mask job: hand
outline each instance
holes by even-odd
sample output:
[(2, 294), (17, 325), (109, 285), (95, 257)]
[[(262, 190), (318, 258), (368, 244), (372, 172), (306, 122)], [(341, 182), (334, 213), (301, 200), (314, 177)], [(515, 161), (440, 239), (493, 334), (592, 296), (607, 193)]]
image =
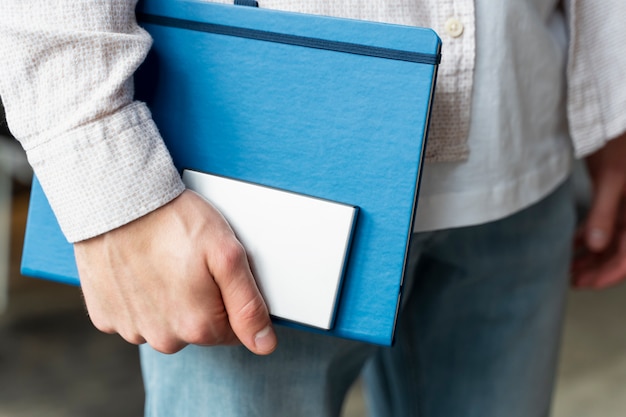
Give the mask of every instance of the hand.
[(593, 196), (591, 208), (586, 220), (577, 232), (574, 247), (574, 261), (572, 267), (572, 282), (575, 287), (597, 289), (607, 287), (618, 283), (626, 278), (626, 133), (620, 137), (611, 141), (603, 148), (587, 158), (587, 164), (593, 190)]
[(174, 353), (189, 344), (214, 345), (243, 343), (248, 349), (257, 354), (269, 354), (275, 349), (277, 341), (266, 306), (252, 276), (244, 249), (221, 214), (199, 195), (187, 190), (172, 202), (135, 221), (97, 237), (75, 244), (75, 253), (84, 297), (91, 320), (99, 330), (109, 333), (118, 333), (129, 342), (139, 344), (146, 342), (162, 353)]

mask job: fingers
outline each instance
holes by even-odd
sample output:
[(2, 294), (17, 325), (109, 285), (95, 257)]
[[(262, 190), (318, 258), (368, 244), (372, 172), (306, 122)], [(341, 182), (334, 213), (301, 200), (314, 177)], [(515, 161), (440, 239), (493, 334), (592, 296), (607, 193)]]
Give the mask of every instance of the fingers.
[(584, 288), (604, 288), (626, 279), (626, 204), (626, 170), (623, 162), (626, 155), (626, 135), (609, 142), (606, 146), (587, 158), (587, 167), (593, 186), (593, 198), (591, 208), (584, 225), (575, 239), (574, 246), (574, 260), (572, 264), (572, 282), (575, 287)]
[(245, 251), (238, 241), (233, 239), (227, 243), (222, 243), (219, 251), (212, 251), (216, 255), (209, 264), (216, 282), (220, 289), (224, 305), (228, 314), (230, 324), (233, 331), (241, 342), (251, 351), (257, 354), (264, 355), (271, 353), (276, 348), (277, 340), (266, 305), (257, 287), (250, 269)]
[(621, 233), (619, 244), (608, 253), (597, 254), (593, 253), (588, 253), (575, 260), (572, 270), (572, 282), (575, 288), (599, 289), (606, 288), (619, 283), (626, 277), (626, 233)]
[(75, 244), (75, 254), (85, 301), (90, 317), (97, 328), (108, 333), (117, 333), (127, 341), (135, 344), (148, 343), (156, 350), (165, 353), (175, 353), (190, 344), (210, 346), (242, 343), (254, 353), (269, 354), (276, 348), (276, 336), (271, 326), (268, 310), (252, 276), (245, 251), (222, 216), (208, 203), (192, 193), (186, 192), (172, 202), (136, 221), (97, 237)]
[(621, 200), (626, 196), (626, 171), (623, 160), (626, 156), (626, 134), (608, 142), (603, 148), (588, 156), (586, 160), (589, 174), (593, 185), (593, 197), (591, 209), (588, 215), (585, 235), (587, 248), (594, 252), (599, 252), (607, 248), (612, 240)]
[(585, 228), (585, 244), (592, 252), (599, 252), (607, 248), (613, 237), (613, 231), (616, 225), (618, 213), (624, 187), (624, 175), (617, 170), (609, 169), (602, 172), (602, 178), (598, 178), (590, 212), (589, 212)]
[(584, 253), (579, 253), (574, 260), (572, 268), (572, 285), (577, 288), (598, 289), (606, 288), (617, 284), (626, 278), (626, 231), (622, 228), (614, 237), (613, 244), (603, 252), (599, 253), (595, 253), (588, 251)]

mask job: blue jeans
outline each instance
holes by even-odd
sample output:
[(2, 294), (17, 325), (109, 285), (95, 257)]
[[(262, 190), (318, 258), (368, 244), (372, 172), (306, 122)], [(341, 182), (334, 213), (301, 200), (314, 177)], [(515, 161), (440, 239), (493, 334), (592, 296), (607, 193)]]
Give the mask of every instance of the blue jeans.
[(508, 218), (484, 225), (417, 234), (412, 245), (408, 287), (398, 324), (396, 345), (386, 348), (278, 327), (279, 347), (270, 357), (258, 357), (239, 347), (188, 347), (174, 355), (163, 355), (144, 345), (141, 350), (146, 395), (146, 416), (183, 417), (221, 416), (322, 417), (339, 415), (345, 394), (363, 368), (370, 415), (385, 417), (417, 416), (422, 417), (543, 417), (549, 414), (568, 279), (568, 272), (575, 217), (571, 188), (568, 181), (542, 201)]

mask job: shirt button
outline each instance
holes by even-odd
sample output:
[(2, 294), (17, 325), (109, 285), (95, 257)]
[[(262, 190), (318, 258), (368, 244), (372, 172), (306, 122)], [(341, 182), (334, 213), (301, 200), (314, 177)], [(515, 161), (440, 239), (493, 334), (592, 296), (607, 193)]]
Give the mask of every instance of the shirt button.
[(462, 34), (464, 30), (464, 26), (463, 25), (457, 18), (451, 17), (446, 21), (445, 25), (445, 29), (449, 36), (456, 38), (462, 35)]

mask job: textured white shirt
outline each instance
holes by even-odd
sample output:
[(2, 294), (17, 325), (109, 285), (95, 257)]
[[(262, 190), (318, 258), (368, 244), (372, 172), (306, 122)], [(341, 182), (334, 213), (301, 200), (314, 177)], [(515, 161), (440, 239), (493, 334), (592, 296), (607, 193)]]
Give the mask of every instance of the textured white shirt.
[(495, 2), (488, 0), (476, 0), (476, 59), (471, 108), (473, 113), (468, 139), (471, 155), (464, 161), (429, 164), (424, 171), (421, 193), (414, 227), (416, 231), (431, 230), (484, 223), (508, 215), (541, 199), (565, 179), (571, 170), (572, 149), (567, 126), (565, 103), (567, 36), (563, 12), (556, 7), (560, 0), (503, 0)]
[[(535, 33), (524, 25), (536, 26), (537, 54), (553, 51), (562, 77), (563, 50), (557, 46), (552, 19), (555, 0), (468, 1), (402, 0), (333, 0), (305, 1), (269, 0), (259, 2), (263, 7), (432, 27), (442, 36), (444, 56), (440, 70), (427, 159), (440, 162), (427, 165), (418, 221), (419, 230), (476, 224), (509, 214), (543, 196), (567, 173), (569, 152), (564, 150), (563, 127), (547, 124), (541, 129), (529, 129), (528, 106), (541, 100), (514, 97), (526, 86), (540, 90), (522, 80), (535, 79), (554, 93), (550, 97), (568, 97), (544, 114), (548, 119), (565, 122), (565, 111), (575, 153), (580, 156), (589, 153), (626, 129), (626, 92), (619, 72), (626, 67), (624, 49), (625, 29), (619, 17), (626, 15), (624, 0), (573, 0), (565, 4), (570, 32), (567, 79), (544, 76), (540, 66), (515, 61), (518, 51), (525, 51), (525, 59), (535, 60), (533, 49), (519, 36)], [(79, 241), (118, 227), (166, 203), (181, 193), (184, 188), (145, 105), (132, 101), (132, 75), (150, 47), (150, 37), (134, 22), (134, 0), (1, 0), (0, 5), (0, 54), (4, 61), (0, 69), (0, 94), (6, 107), (10, 128), (24, 147), (69, 241)], [(498, 66), (509, 75), (498, 78), (504, 83), (496, 83), (484, 69), (491, 64), (485, 51), (495, 50), (511, 60)], [(536, 143), (503, 139), (510, 120), (509, 132), (524, 138), (543, 130), (551, 146), (536, 148)], [(498, 188), (482, 176), (510, 178), (517, 184), (496, 194), (487, 202), (480, 196)], [(460, 181), (455, 174), (472, 165), (472, 181)], [(547, 161), (551, 167), (540, 172), (518, 171), (526, 166), (541, 166)], [(493, 88), (504, 101), (502, 105), (489, 102)], [(513, 146), (492, 154), (492, 147), (511, 142)], [(475, 214), (463, 218), (461, 210)], [(499, 37), (509, 24), (505, 39)], [(543, 185), (546, 178), (552, 180), (550, 186)], [(463, 26), (449, 23), (451, 17)], [(480, 140), (489, 133), (491, 141)]]

